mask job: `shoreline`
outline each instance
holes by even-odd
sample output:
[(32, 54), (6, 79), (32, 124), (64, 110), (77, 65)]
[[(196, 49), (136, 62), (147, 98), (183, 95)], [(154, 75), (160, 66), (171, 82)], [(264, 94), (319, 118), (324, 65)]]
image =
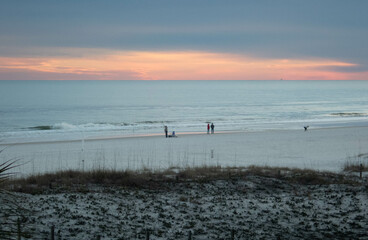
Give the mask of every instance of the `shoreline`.
[[(45, 144), (62, 143), (88, 141), (97, 141), (121, 139), (140, 138), (148, 138), (161, 137), (165, 138), (165, 134), (163, 133), (152, 133), (150, 134), (129, 134), (125, 135), (107, 136), (91, 137), (75, 139), (57, 140), (40, 141), (22, 142), (0, 143), (0, 146), (27, 145), (28, 144)], [(247, 133), (247, 131), (219, 131), (212, 134), (207, 134), (207, 132), (180, 132), (179, 135), (176, 131), (176, 137), (184, 136), (205, 135), (226, 134)]]
[(240, 131), (236, 132), (232, 131), (215, 132), (215, 134), (208, 134), (204, 132), (198, 132), (178, 133), (178, 138), (165, 138), (164, 134), (124, 136), (112, 136), (81, 140), (77, 140), (37, 142), (22, 144), (3, 144), (5, 149), (0, 156), (0, 159), (20, 159), (23, 165), (14, 170), (20, 173), (28, 175), (38, 173), (52, 172), (71, 169), (76, 170), (106, 169), (129, 170), (150, 169), (157, 170), (169, 168), (174, 166), (183, 168), (187, 167), (208, 166), (248, 166), (252, 165), (276, 167), (305, 168), (317, 170), (339, 172), (347, 161), (355, 162), (368, 161), (365, 157), (368, 149), (364, 149), (368, 144), (368, 127), (345, 127), (338, 128), (310, 129), (304, 132), (304, 129), (295, 130), (259, 131), (252, 132)]
[[(149, 133), (147, 134), (131, 134), (119, 135), (101, 136), (81, 138), (76, 139), (54, 140), (37, 141), (21, 142), (17, 142), (1, 143), (0, 141), (0, 146), (13, 146), (17, 145), (40, 144), (46, 144), (69, 143), (85, 141), (85, 142), (92, 141), (114, 140), (125, 139), (146, 138), (150, 138), (161, 137), (165, 138), (165, 133)], [(253, 130), (250, 131), (244, 130), (215, 131), (215, 134), (209, 134), (205, 131), (197, 132), (179, 132), (175, 131), (177, 137), (184, 136), (207, 135), (232, 134), (247, 134), (269, 132), (304, 132), (302, 127), (299, 129), (275, 129)], [(345, 129), (364, 128), (368, 128), (368, 126), (333, 126), (335, 127), (330, 127), (308, 128), (307, 132), (323, 130)]]

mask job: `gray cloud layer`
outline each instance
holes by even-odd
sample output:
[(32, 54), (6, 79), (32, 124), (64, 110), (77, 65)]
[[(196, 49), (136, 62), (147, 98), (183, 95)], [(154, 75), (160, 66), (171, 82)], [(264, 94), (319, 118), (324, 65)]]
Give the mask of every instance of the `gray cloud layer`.
[(197, 50), (240, 53), (263, 57), (282, 58), (332, 58), (359, 64), (361, 69), (368, 69), (368, 49), (365, 45), (368, 41), (368, 18), (366, 12), (368, 8), (368, 0), (310, 0), (306, 1), (298, 0), (263, 0), (243, 1), (197, 0), (175, 1), (166, 0), (122, 1), (115, 0), (103, 1), (90, 0), (86, 1), (79, 1), (3, 0), (0, 6), (0, 56), (50, 54), (46, 52), (32, 51), (32, 48), (49, 47), (70, 47), (105, 48), (123, 50)]

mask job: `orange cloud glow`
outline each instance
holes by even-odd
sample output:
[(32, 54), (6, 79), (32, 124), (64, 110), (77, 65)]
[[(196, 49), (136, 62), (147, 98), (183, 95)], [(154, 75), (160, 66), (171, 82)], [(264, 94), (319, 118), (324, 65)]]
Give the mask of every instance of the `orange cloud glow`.
[(328, 70), (335, 68), (354, 67), (355, 64), (327, 59), (264, 59), (232, 54), (228, 54), (205, 52), (155, 52), (133, 51), (107, 52), (98, 51), (94, 54), (75, 57), (53, 57), (19, 58), (0, 57), (0, 79), (6, 79), (7, 72), (23, 71), (46, 74), (70, 74), (72, 79), (86, 79), (117, 80), (133, 79), (150, 80), (270, 80), (274, 79), (307, 80), (312, 79), (325, 80), (366, 79), (368, 75), (366, 71), (358, 73)]

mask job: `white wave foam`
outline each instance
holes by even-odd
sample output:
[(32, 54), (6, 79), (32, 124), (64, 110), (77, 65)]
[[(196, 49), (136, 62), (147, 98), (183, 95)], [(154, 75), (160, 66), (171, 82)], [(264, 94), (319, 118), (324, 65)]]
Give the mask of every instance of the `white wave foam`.
[(79, 128), (78, 126), (64, 122), (60, 123), (57, 123), (53, 125), (52, 129), (57, 129), (70, 130), (74, 130)]

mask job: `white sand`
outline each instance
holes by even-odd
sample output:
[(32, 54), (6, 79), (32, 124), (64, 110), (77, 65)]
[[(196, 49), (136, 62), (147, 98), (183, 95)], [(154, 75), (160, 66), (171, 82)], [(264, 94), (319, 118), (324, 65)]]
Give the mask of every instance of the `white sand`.
[(368, 127), (351, 127), (347, 128), (311, 129), (306, 132), (299, 130), (231, 133), (199, 134), (188, 134), (177, 132), (178, 138), (166, 138), (160, 135), (146, 136), (136, 136), (116, 138), (86, 139), (87, 140), (42, 143), (20, 144), (8, 146), (4, 145), (0, 147), (7, 147), (0, 157), (6, 159), (17, 158), (24, 164), (14, 170), (22, 174), (32, 174), (70, 169), (89, 169), (96, 168), (119, 169), (164, 169), (170, 167), (180, 167), (209, 165), (236, 166), (261, 165), (306, 168), (339, 172), (347, 160), (360, 161), (368, 161), (355, 156), (368, 152)]

